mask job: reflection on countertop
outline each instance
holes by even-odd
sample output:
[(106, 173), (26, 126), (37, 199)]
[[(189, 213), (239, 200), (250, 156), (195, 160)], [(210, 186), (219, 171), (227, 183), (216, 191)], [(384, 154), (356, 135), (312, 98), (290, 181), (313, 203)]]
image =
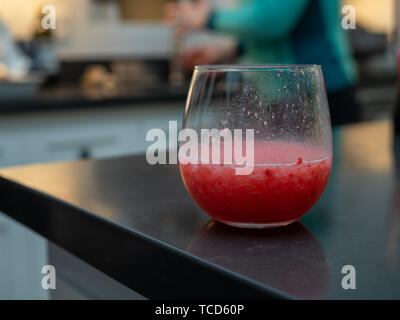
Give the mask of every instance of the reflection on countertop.
[[(328, 266), (322, 249), (319, 243), (308, 229), (300, 222), (296, 222), (284, 228), (254, 230), (233, 228), (214, 221), (211, 221), (198, 231), (189, 245), (187, 251), (199, 257), (242, 275), (273, 287), (290, 295), (304, 299), (322, 299), (329, 286), (329, 275)], [(254, 256), (258, 257), (255, 264)]]

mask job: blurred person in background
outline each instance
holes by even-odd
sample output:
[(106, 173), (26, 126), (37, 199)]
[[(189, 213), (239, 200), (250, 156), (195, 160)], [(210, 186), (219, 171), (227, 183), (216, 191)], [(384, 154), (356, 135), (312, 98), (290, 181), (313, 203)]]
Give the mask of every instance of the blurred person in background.
[(176, 28), (178, 32), (184, 33), (206, 29), (233, 35), (238, 42), (234, 45), (194, 47), (185, 49), (181, 54), (181, 63), (186, 71), (192, 71), (195, 65), (227, 63), (238, 57), (240, 63), (269, 64), (273, 63), (284, 64), (318, 64), (322, 66), (331, 114), (332, 124), (337, 125), (361, 120), (360, 107), (356, 101), (354, 87), (357, 80), (356, 66), (352, 56), (350, 45), (345, 33), (341, 26), (340, 0), (239, 0), (239, 4), (234, 8), (223, 8), (215, 9), (205, 0), (175, 2), (165, 5), (165, 19)]

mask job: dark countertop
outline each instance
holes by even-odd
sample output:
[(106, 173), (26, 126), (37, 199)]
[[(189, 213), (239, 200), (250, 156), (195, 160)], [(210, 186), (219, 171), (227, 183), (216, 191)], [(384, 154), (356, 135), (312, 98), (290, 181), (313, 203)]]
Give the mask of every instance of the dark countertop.
[[(149, 298), (271, 298), (282, 297), (344, 299), (366, 298), (377, 299), (400, 299), (400, 196), (391, 141), (391, 124), (388, 120), (345, 126), (334, 130), (334, 156), (333, 171), (327, 188), (319, 202), (301, 221), (283, 228), (260, 230), (246, 230), (231, 228), (214, 222), (195, 205), (184, 188), (176, 165), (148, 165), (144, 156), (35, 165), (0, 170), (0, 210), (122, 283)], [(356, 290), (343, 290), (341, 268), (346, 265), (353, 265), (356, 269)]]
[(131, 86), (128, 88), (118, 89), (112, 92), (96, 91), (85, 91), (76, 86), (60, 85), (39, 89), (37, 93), (32, 97), (15, 97), (11, 99), (0, 99), (0, 114), (4, 114), (24, 112), (47, 111), (52, 111), (81, 108), (103, 107), (107, 107), (119, 105), (125, 105), (130, 106), (141, 103), (168, 102), (183, 101), (186, 99), (187, 91), (187, 86), (183, 86), (175, 87), (164, 84), (149, 86), (145, 87), (141, 86)]

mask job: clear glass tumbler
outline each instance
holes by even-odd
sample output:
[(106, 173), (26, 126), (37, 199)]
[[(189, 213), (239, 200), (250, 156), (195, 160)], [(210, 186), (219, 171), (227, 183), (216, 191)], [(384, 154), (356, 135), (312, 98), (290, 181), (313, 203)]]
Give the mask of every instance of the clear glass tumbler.
[(316, 203), (326, 186), (330, 175), (332, 160), (331, 128), (328, 105), (321, 68), (316, 65), (218, 65), (214, 66), (197, 66), (193, 75), (183, 119), (183, 128), (179, 136), (180, 143), (178, 156), (181, 174), (187, 190), (198, 205), (215, 220), (237, 227), (260, 228), (283, 226), (298, 220)]

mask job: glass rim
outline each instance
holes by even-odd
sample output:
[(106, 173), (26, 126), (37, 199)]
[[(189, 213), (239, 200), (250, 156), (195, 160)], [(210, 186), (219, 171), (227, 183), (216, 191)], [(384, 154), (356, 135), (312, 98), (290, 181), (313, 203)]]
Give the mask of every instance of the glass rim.
[(194, 70), (205, 71), (217, 71), (221, 72), (238, 71), (259, 71), (274, 70), (287, 69), (285, 70), (292, 69), (309, 69), (316, 68), (321, 70), (321, 65), (315, 64), (217, 64), (215, 65), (196, 65)]

